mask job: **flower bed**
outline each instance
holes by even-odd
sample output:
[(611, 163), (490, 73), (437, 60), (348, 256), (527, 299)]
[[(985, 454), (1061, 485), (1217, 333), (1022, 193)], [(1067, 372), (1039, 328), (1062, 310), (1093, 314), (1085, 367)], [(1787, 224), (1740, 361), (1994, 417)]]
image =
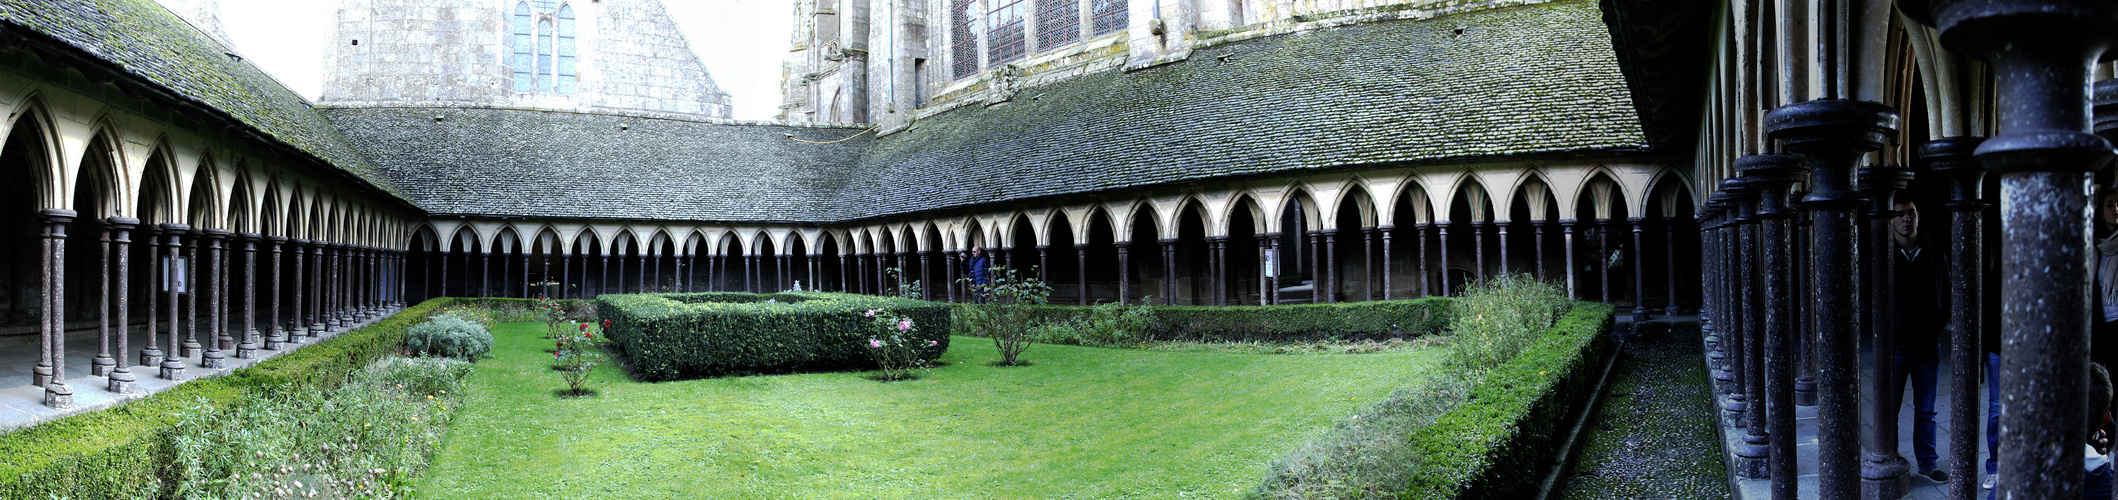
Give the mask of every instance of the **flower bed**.
[(918, 359), (932, 360), (948, 350), (950, 313), (947, 305), (916, 300), (837, 293), (801, 292), (771, 294), (721, 293), (604, 295), (595, 300), (597, 311), (612, 324), (606, 334), (618, 354), (624, 356), (634, 376), (649, 382), (738, 374), (873, 368), (877, 366), (870, 356), (871, 343), (878, 333), (869, 311), (888, 309), (910, 319), (917, 326), (907, 333), (918, 344)]

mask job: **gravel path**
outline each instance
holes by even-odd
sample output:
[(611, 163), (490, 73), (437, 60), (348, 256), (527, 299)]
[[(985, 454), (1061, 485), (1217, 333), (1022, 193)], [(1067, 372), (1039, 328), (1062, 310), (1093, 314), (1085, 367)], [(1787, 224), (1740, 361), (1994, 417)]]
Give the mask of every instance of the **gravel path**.
[(1568, 499), (1729, 499), (1727, 473), (1720, 457), (1709, 381), (1699, 342), (1696, 322), (1678, 324), (1673, 331), (1668, 323), (1649, 323), (1642, 333), (1629, 338), (1570, 476), (1565, 477), (1558, 496)]

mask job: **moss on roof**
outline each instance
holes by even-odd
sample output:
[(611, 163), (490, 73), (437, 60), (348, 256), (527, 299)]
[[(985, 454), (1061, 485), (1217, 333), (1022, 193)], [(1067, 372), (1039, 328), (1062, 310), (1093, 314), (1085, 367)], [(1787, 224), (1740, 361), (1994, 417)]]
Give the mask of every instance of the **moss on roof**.
[(224, 113), (266, 136), (306, 153), (399, 199), (410, 199), (303, 98), (252, 65), (231, 56), (218, 42), (151, 0), (0, 0), (0, 22), (41, 33), (114, 65), (117, 69), (158, 85), (175, 94)]

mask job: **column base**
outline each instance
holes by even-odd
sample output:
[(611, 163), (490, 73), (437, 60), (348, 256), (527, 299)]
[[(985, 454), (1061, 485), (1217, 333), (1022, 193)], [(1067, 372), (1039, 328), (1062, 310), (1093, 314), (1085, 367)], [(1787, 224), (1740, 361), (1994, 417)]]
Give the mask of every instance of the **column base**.
[(73, 391), (62, 381), (55, 381), (46, 386), (45, 397), (43, 403), (47, 407), (60, 410), (67, 410), (75, 408)]
[(52, 366), (45, 364), (39, 364), (33, 368), (33, 385), (39, 387), (44, 387), (49, 385), (53, 379), (53, 370)]
[(1733, 465), (1735, 474), (1746, 479), (1768, 479), (1772, 476), (1767, 459), (1769, 455), (1768, 448), (1763, 445), (1739, 444), (1735, 452), (1736, 456)]
[(1744, 427), (1744, 418), (1748, 406), (1746, 401), (1729, 398), (1722, 398), (1721, 405), (1722, 426), (1733, 429), (1740, 429)]
[(322, 322), (311, 324), (307, 329), (310, 337), (312, 338), (319, 337), (328, 331), (327, 324)]
[(236, 348), (236, 341), (233, 336), (223, 335), (217, 338), (215, 348), (222, 351), (232, 350)]
[(1652, 319), (1651, 310), (1645, 307), (1636, 307), (1632, 312), (1633, 321), (1637, 323)]
[(1734, 373), (1730, 370), (1726, 369), (1724, 364), (1724, 368), (1714, 370), (1713, 379), (1718, 387), (1718, 392), (1725, 394), (1731, 393), (1735, 388), (1735, 378)]
[(205, 351), (201, 356), (199, 366), (208, 369), (220, 369), (226, 367), (225, 360), (225, 354), (218, 350)]
[(136, 392), (136, 382), (135, 377), (129, 370), (123, 369), (115, 370), (109, 375), (107, 389), (110, 392), (120, 394), (130, 394)]
[(257, 358), (258, 345), (250, 342), (244, 342), (236, 345), (236, 357), (239, 359), (253, 359)]
[(163, 353), (157, 348), (151, 346), (141, 351), (140, 358), (140, 364), (146, 366), (158, 366), (162, 364), (165, 357)]
[(283, 350), (287, 341), (286, 337), (279, 335), (271, 335), (266, 338), (263, 348), (267, 350)]
[(1885, 457), (1865, 455), (1861, 465), (1862, 489), (1862, 498), (1872, 500), (1895, 500), (1903, 497), (1909, 492), (1911, 468), (1909, 463), (1902, 457), (1894, 455)]
[(160, 364), (158, 376), (162, 379), (169, 380), (182, 380), (186, 369), (182, 362), (174, 359), (166, 360)]
[(1682, 312), (1682, 309), (1676, 306), (1668, 306), (1663, 309), (1664, 314), (1667, 316), (1680, 316)]
[(194, 340), (184, 342), (180, 347), (179, 352), (179, 358), (192, 358), (199, 357), (203, 351), (203, 346)]
[(91, 361), (91, 376), (106, 376), (113, 371), (116, 365), (116, 361), (107, 355), (100, 354)]
[(1794, 384), (1794, 401), (1797, 406), (1808, 407), (1816, 406), (1818, 402), (1817, 384), (1814, 378), (1797, 378)]

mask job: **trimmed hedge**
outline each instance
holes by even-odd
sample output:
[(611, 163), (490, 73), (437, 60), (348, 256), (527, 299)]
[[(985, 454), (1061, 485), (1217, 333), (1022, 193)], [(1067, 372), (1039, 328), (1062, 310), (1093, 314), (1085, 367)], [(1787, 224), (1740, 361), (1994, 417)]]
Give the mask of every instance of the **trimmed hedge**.
[(1409, 438), (1420, 463), (1409, 487), (1399, 498), (1448, 498), (1501, 499), (1533, 497), (1539, 482), (1523, 480), (1560, 458), (1552, 456), (1573, 408), (1589, 394), (1614, 343), (1607, 340), (1613, 319), (1613, 306), (1601, 303), (1577, 302), (1572, 310), (1544, 334), (1538, 344), (1489, 372), (1473, 389), (1468, 400)]
[[(1262, 306), (1149, 306), (1155, 319), (1141, 340), (1154, 341), (1271, 342), (1345, 340), (1379, 340), (1420, 336), (1442, 331), (1449, 324), (1451, 299), (1443, 297), (1345, 303)], [(1075, 306), (1034, 306), (1033, 310), (1046, 322), (1074, 321), (1089, 317), (1093, 307)], [(984, 307), (962, 303), (959, 307)], [(982, 335), (979, 331), (965, 334)]]
[(191, 380), (168, 390), (112, 408), (61, 419), (0, 435), (0, 498), (150, 498), (171, 496), (162, 478), (172, 475), (166, 468), (175, 466), (168, 431), (181, 420), (180, 415), (202, 404), (211, 407), (227, 407), (240, 399), (270, 392), (337, 387), (355, 370), (402, 348), (406, 330), (455, 299), (432, 299), (365, 327), (314, 345), (309, 345), (219, 377)]
[(715, 292), (711, 293), (603, 295), (596, 300), (597, 311), (612, 323), (606, 334), (616, 351), (625, 357), (635, 377), (645, 381), (662, 381), (723, 375), (818, 370), (873, 368), (866, 341), (875, 335), (875, 322), (864, 314), (869, 309), (888, 308), (914, 319), (913, 337), (933, 341), (938, 345), (922, 348), (921, 357), (931, 361), (946, 352), (949, 343), (950, 309), (944, 304), (907, 299), (838, 293), (798, 292), (767, 294)]

